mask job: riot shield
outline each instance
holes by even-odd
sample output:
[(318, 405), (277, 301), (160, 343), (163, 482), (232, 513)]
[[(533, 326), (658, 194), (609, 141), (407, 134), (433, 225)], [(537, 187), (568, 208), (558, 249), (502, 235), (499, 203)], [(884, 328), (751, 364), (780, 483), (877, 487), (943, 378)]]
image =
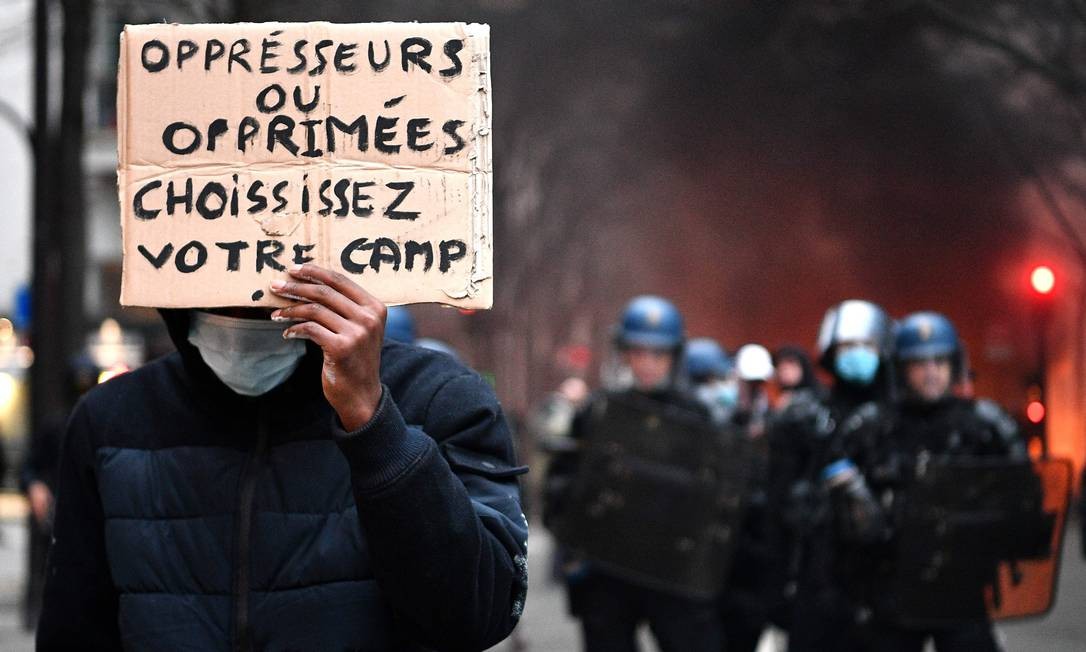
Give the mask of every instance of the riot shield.
[(1047, 459), (1035, 462), (1035, 468), (1043, 489), (1043, 512), (1051, 516), (1051, 532), (1045, 552), (1050, 554), (1033, 558), (1001, 563), (999, 569), (999, 582), (988, 595), (989, 610), (992, 619), (1001, 620), (1046, 614), (1054, 604), (1067, 517), (1072, 497), (1073, 464), (1068, 459)]
[(750, 449), (744, 437), (715, 428), (698, 415), (636, 395), (619, 393), (596, 401), (585, 425), (579, 462), (566, 504), (553, 521), (552, 529), (559, 542), (614, 575), (635, 583), (689, 597), (712, 598), (721, 590), (739, 534), (750, 473)]
[(1043, 614), (1051, 605), (1054, 594), (1063, 529), (1070, 497), (1070, 464), (1065, 460), (1049, 460), (1035, 463), (974, 459), (932, 463), (922, 466), (900, 500), (896, 532), (884, 579), (874, 599), (882, 614), (910, 627), (936, 627), (981, 619)]

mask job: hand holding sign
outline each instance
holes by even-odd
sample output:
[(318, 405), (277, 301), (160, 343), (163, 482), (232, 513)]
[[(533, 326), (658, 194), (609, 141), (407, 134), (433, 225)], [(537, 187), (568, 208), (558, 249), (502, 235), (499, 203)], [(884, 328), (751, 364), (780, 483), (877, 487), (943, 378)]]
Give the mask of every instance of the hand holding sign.
[(308, 339), (320, 346), (324, 354), (322, 381), (324, 394), (347, 431), (354, 431), (369, 422), (377, 408), (382, 392), (379, 375), (381, 349), (387, 306), (342, 274), (330, 271), (313, 264), (306, 264), (288, 270), (292, 279), (272, 281), (271, 290), (279, 296), (301, 302), (272, 312), (272, 320), (302, 320), (284, 331), (284, 337)]

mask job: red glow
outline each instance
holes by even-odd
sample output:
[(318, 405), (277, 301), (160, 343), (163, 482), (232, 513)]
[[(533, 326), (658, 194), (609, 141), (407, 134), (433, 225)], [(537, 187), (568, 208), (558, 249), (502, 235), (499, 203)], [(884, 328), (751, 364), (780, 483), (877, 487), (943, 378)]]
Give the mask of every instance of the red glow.
[(1046, 411), (1044, 404), (1037, 400), (1033, 400), (1028, 403), (1026, 410), (1027, 419), (1034, 424), (1039, 424), (1044, 419)]
[(1036, 293), (1043, 295), (1047, 295), (1051, 293), (1055, 284), (1055, 276), (1053, 271), (1049, 266), (1041, 265), (1034, 268), (1031, 273), (1030, 278), (1031, 286)]

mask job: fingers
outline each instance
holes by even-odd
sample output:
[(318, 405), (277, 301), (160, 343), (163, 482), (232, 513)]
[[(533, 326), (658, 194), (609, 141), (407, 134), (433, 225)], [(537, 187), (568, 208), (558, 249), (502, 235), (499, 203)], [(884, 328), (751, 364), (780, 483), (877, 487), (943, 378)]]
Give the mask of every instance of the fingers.
[(360, 328), (352, 327), (345, 333), (336, 333), (315, 321), (305, 321), (289, 327), (284, 332), (284, 337), (290, 339), (306, 339), (313, 342), (323, 350), (326, 361), (342, 361), (350, 359), (357, 354), (365, 349), (367, 343), (374, 340), (362, 337)]
[(350, 328), (350, 322), (342, 316), (333, 311), (326, 306), (318, 303), (303, 303), (278, 309), (272, 313), (271, 317), (274, 321), (301, 320), (315, 321), (330, 331), (337, 334), (347, 332)]
[(300, 266), (293, 267), (287, 271), (293, 278), (314, 283), (322, 284), (332, 288), (358, 305), (365, 306), (375, 310), (383, 319), (385, 306), (382, 302), (362, 288), (349, 278), (338, 272), (325, 269), (312, 263), (308, 263)]
[[(271, 282), (271, 290), (278, 295), (303, 302), (298, 304), (278, 309), (272, 314), (272, 318), (278, 320), (302, 320), (315, 323), (333, 335), (347, 337), (346, 348), (362, 347), (373, 338), (381, 339), (387, 312), (385, 305), (349, 279), (338, 273), (310, 264), (290, 269), (291, 278)], [(290, 332), (300, 337), (307, 332), (291, 327), (283, 333), (286, 338)], [(316, 340), (321, 333), (308, 337), (322, 346), (327, 351), (331, 350)]]
[(293, 325), (284, 330), (283, 337), (289, 339), (306, 339), (312, 341), (320, 347), (323, 351), (329, 352), (338, 348), (338, 335), (317, 322), (313, 321), (306, 321)]
[(306, 282), (297, 280), (276, 280), (271, 283), (270, 288), (275, 294), (288, 298), (322, 305), (344, 318), (353, 319), (360, 312), (359, 305), (330, 286), (319, 283)]

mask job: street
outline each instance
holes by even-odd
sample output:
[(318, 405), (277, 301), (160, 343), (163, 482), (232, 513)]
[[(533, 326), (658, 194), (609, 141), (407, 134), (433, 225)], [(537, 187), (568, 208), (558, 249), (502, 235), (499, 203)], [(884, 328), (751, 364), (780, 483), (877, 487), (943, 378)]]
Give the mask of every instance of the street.
[[(1007, 652), (1078, 652), (1086, 648), (1086, 621), (1081, 614), (1086, 601), (1086, 560), (1082, 558), (1078, 523), (1073, 521), (1067, 534), (1056, 605), (1047, 617), (999, 625), (998, 632)], [(550, 558), (551, 539), (538, 524), (532, 530), (530, 544), (531, 575), (529, 596), (524, 616), (517, 630), (517, 636), (526, 643), (532, 652), (571, 652), (578, 649), (579, 641), (574, 621), (566, 615), (564, 597), (561, 588), (549, 581), (548, 563)], [(782, 638), (765, 636), (758, 652), (774, 652)], [(504, 652), (512, 652), (518, 649), (511, 640), (496, 648)], [(642, 630), (643, 649), (647, 652), (656, 649)]]
[[(1007, 652), (1043, 650), (1047, 652), (1078, 652), (1086, 646), (1086, 619), (1082, 618), (1082, 609), (1086, 602), (1086, 562), (1081, 556), (1077, 523), (1073, 523), (1066, 540), (1057, 603), (1053, 611), (1045, 618), (1001, 625), (998, 630)], [(531, 575), (530, 592), (526, 610), (514, 638), (493, 649), (502, 652), (529, 650), (536, 652), (573, 652), (579, 645), (575, 623), (565, 613), (564, 595), (559, 587), (550, 581), (547, 565), (550, 559), (551, 539), (540, 525), (533, 528), (530, 544)], [(17, 518), (7, 518), (0, 523), (0, 650), (18, 652), (33, 650), (33, 637), (20, 627), (19, 604), (23, 583), (26, 537), (24, 522)], [(759, 652), (774, 652), (776, 642), (767, 636)], [(645, 652), (655, 650), (647, 636), (642, 632)], [(518, 649), (516, 639), (525, 644)]]

